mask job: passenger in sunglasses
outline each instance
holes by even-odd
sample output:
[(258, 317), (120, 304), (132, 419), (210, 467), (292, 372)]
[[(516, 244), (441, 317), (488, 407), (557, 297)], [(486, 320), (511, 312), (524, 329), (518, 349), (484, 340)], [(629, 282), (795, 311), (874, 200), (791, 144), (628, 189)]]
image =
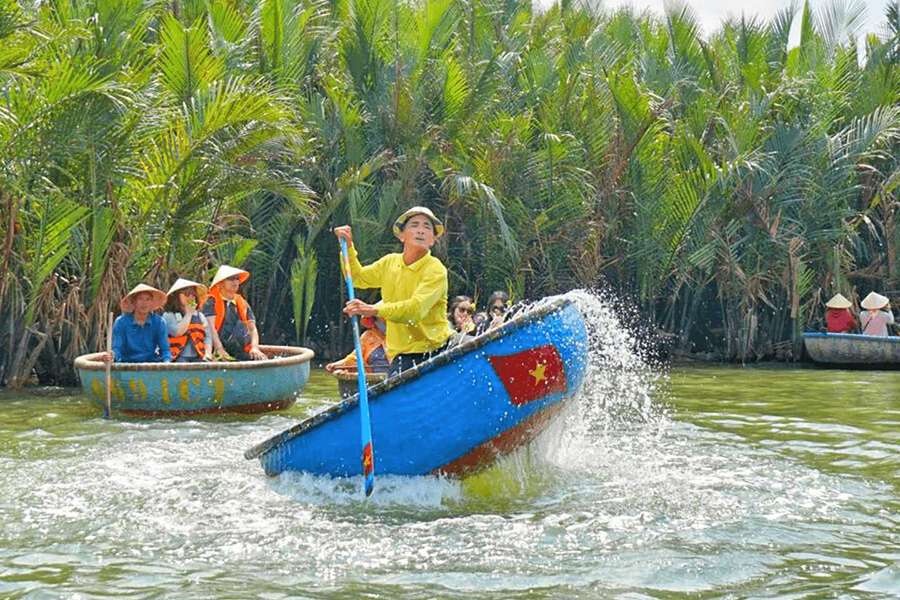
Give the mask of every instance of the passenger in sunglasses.
[(506, 292), (498, 290), (492, 293), (488, 299), (486, 313), (479, 313), (475, 318), (477, 325), (477, 335), (503, 324), (509, 309), (509, 296)]
[(448, 318), (454, 330), (460, 333), (471, 335), (475, 335), (476, 324), (473, 318), (475, 312), (474, 303), (470, 297), (464, 295), (460, 295), (455, 297), (450, 301)]

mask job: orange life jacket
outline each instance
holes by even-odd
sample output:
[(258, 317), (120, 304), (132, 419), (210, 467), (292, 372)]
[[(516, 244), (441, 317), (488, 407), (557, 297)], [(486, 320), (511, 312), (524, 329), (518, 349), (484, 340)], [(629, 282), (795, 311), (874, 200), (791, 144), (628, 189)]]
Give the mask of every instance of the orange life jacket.
[[(379, 348), (384, 348), (386, 358), (387, 356), (386, 342), (384, 336), (377, 333), (371, 330), (367, 330), (362, 333), (360, 337), (361, 348), (365, 365), (366, 371), (372, 371), (373, 367), (369, 363), (369, 359), (373, 352)], [(335, 369), (356, 369), (356, 354), (353, 350), (335, 365)]]
[[(214, 298), (215, 308), (214, 326), (217, 332), (221, 330), (221, 327), (224, 321), (226, 310), (225, 300), (222, 298), (219, 287), (216, 286), (208, 292), (208, 297)], [(249, 332), (249, 322), (247, 317), (248, 309), (248, 305), (246, 301), (240, 294), (236, 294), (233, 299), (236, 306), (239, 318), (245, 325)], [(251, 344), (249, 341), (244, 347), (244, 352), (250, 352)]]
[(189, 340), (193, 345), (199, 357), (202, 358), (205, 356), (205, 343), (206, 329), (201, 319), (195, 315), (184, 334), (180, 336), (168, 336), (172, 361), (175, 361), (184, 349)]

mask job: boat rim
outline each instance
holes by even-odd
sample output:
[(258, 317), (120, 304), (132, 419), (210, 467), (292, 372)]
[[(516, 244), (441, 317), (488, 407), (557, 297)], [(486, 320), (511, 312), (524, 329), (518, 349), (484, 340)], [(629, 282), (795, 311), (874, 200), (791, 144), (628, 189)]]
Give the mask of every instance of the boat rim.
[[(112, 363), (110, 371), (117, 372), (154, 371), (207, 371), (234, 370), (251, 370), (300, 364), (309, 362), (314, 358), (315, 354), (311, 349), (297, 346), (260, 345), (260, 350), (268, 354), (280, 354), (284, 356), (257, 361), (228, 361), (169, 363)], [(75, 359), (74, 364), (75, 369), (87, 371), (105, 371), (106, 363), (97, 359), (104, 352), (96, 352), (83, 355)]]
[(900, 343), (900, 336), (891, 335), (887, 336), (882, 336), (859, 334), (837, 333), (813, 332), (803, 332), (803, 339), (809, 338), (814, 339), (848, 339), (860, 341), (869, 341), (883, 343), (892, 343), (890, 344)]
[[(552, 300), (543, 305), (532, 308), (517, 315), (497, 328), (490, 330), (447, 351), (439, 354), (424, 362), (404, 371), (397, 376), (387, 379), (367, 389), (369, 402), (377, 400), (379, 396), (428, 372), (447, 364), (460, 356), (476, 350), (487, 344), (565, 307), (574, 304), (573, 300), (564, 297)], [(260, 457), (273, 448), (355, 407), (359, 402), (357, 393), (307, 418), (290, 428), (244, 451), (245, 458), (249, 460)]]
[[(336, 379), (340, 381), (358, 381), (358, 370), (336, 370), (330, 374)], [(373, 372), (367, 371), (366, 376), (367, 380), (372, 379), (380, 382), (385, 380), (387, 377), (387, 372)]]

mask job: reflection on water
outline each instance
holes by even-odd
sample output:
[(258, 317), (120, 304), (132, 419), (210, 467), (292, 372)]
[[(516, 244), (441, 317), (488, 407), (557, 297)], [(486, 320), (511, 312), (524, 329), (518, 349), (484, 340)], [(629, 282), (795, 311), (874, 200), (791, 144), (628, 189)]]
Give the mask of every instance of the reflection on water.
[(900, 373), (751, 368), (676, 368), (652, 387), (635, 383), (654, 376), (636, 363), (615, 373), (595, 372), (587, 396), (535, 444), (486, 472), (462, 482), (431, 478), (379, 477), (375, 497), (364, 501), (358, 480), (335, 481), (296, 473), (267, 479), (256, 462), (243, 460), (242, 451), (336, 397), (336, 386), (325, 373), (315, 372), (299, 404), (283, 414), (181, 421), (102, 420), (100, 410), (81, 397), (0, 396), (0, 597), (103, 595), (210, 597), (286, 596), (327, 597), (583, 597), (630, 594), (634, 597), (663, 597), (685, 593), (725, 596), (847, 595), (884, 598), (900, 589)]

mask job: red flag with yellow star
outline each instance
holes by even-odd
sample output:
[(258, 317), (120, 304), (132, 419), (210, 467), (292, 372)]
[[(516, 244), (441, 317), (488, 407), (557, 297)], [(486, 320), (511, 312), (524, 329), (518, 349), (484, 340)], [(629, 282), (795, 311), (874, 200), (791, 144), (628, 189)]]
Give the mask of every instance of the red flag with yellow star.
[(497, 355), (488, 357), (494, 370), (504, 385), (513, 404), (522, 405), (555, 392), (565, 392), (567, 388), (567, 381), (561, 357), (555, 346), (548, 344), (509, 355)]

